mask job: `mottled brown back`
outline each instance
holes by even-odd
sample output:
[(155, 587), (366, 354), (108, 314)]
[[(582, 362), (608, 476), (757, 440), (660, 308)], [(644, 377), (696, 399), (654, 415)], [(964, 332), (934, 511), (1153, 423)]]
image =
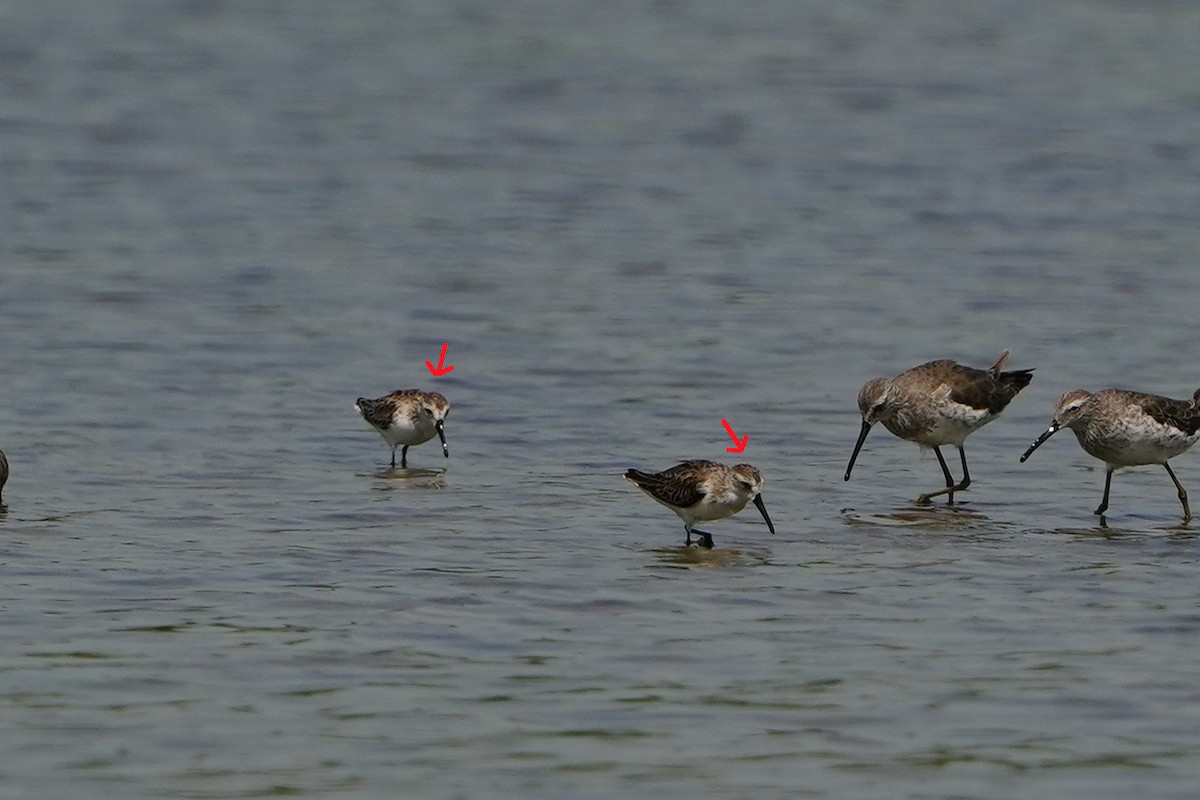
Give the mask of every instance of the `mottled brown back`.
[(1199, 390), (1192, 401), (1176, 400), (1156, 395), (1144, 394), (1137, 395), (1136, 402), (1146, 414), (1160, 424), (1172, 426), (1190, 436), (1195, 434), (1200, 427), (1200, 409), (1196, 401), (1200, 398)]
[(395, 392), (387, 396), (378, 399), (358, 398), (356, 403), (364, 419), (374, 427), (385, 430), (393, 425), (393, 418), (396, 408), (396, 402), (391, 398), (399, 392)]
[(631, 468), (625, 474), (625, 478), (661, 501), (679, 508), (688, 508), (699, 502), (706, 494), (697, 488), (697, 481), (688, 479), (713, 463), (702, 460), (685, 461), (660, 473), (647, 473)]
[(950, 396), (953, 401), (981, 410), (985, 409), (993, 415), (1001, 413), (1017, 394), (1031, 382), (1033, 369), (1028, 369), (999, 372), (992, 370), (981, 370), (956, 364), (955, 366), (964, 380), (952, 390)]

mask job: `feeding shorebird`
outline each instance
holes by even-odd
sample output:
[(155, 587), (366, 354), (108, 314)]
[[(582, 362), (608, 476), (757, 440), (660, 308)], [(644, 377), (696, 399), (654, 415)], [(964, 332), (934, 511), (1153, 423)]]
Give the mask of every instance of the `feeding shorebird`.
[(752, 501), (761, 513), (771, 534), (776, 533), (761, 496), (763, 478), (758, 469), (748, 464), (738, 464), (732, 467), (716, 462), (701, 460), (689, 460), (658, 473), (648, 473), (633, 469), (626, 470), (625, 478), (635, 484), (654, 500), (671, 509), (683, 520), (686, 534), (686, 545), (690, 545), (693, 532), (701, 537), (701, 544), (708, 549), (714, 547), (711, 534), (693, 528), (696, 523), (727, 518), (741, 511), (748, 501)]
[[(917, 503), (925, 504), (937, 495), (948, 494), (948, 503), (953, 504), (955, 492), (967, 489), (971, 482), (964, 447), (966, 437), (998, 416), (1019, 392), (1030, 383), (1033, 369), (1001, 371), (1010, 354), (1006, 349), (989, 369), (983, 370), (961, 365), (951, 360), (936, 360), (912, 368), (891, 379), (876, 378), (866, 383), (859, 392), (857, 403), (863, 418), (860, 433), (843, 478), (848, 482), (855, 462), (872, 425), (878, 422), (898, 437), (933, 449), (945, 478), (945, 488), (918, 496)], [(954, 445), (959, 451), (963, 474), (962, 481), (956, 484), (939, 449), (941, 445)]]
[(391, 466), (395, 468), (395, 452), (397, 447), (402, 445), (401, 456), (401, 468), (407, 468), (407, 451), (409, 447), (429, 441), (436, 435), (440, 438), (445, 457), (449, 456), (448, 447), (444, 433), (444, 423), (451, 407), (444, 396), (435, 392), (425, 392), (415, 389), (394, 391), (378, 399), (358, 398), (354, 406), (366, 422), (376, 429), (392, 448)]
[(1031, 445), (1019, 459), (1022, 463), (1053, 434), (1065, 427), (1073, 431), (1082, 448), (1089, 454), (1105, 462), (1107, 467), (1102, 501), (1094, 512), (1102, 518), (1108, 507), (1113, 471), (1119, 468), (1160, 463), (1175, 484), (1186, 522), (1192, 520), (1187, 493), (1167, 461), (1188, 450), (1200, 437), (1200, 390), (1188, 401), (1121, 389), (1106, 389), (1093, 393), (1078, 389), (1064, 393), (1058, 401), (1049, 427)]

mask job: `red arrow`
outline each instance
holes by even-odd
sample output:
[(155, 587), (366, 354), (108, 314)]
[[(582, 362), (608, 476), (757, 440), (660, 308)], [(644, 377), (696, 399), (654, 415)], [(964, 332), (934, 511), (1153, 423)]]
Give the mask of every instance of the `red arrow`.
[(443, 366), (448, 346), (448, 343), (443, 343), (438, 363), (435, 367), (432, 361), (427, 360), (425, 363), (430, 371), (434, 376), (441, 376), (448, 373), (454, 369), (453, 365)]
[(731, 438), (734, 442), (736, 446), (727, 448), (727, 452), (734, 452), (739, 453), (744, 451), (748, 440), (748, 435), (744, 436), (739, 440), (732, 428), (726, 419), (722, 419), (722, 423)]

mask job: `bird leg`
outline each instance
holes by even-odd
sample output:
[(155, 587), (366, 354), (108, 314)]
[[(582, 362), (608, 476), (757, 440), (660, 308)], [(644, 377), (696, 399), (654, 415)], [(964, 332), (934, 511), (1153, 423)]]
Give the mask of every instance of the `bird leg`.
[(712, 537), (709, 533), (694, 529), (689, 525), (685, 525), (685, 530), (688, 535), (684, 546), (690, 546), (692, 543), (691, 536), (694, 532), (700, 539), (697, 545), (711, 550), (714, 546)]
[(946, 488), (929, 493), (920, 495), (916, 502), (922, 505), (929, 504), (933, 497), (943, 494), (948, 494), (948, 505), (954, 505), (954, 493), (968, 488), (971, 482), (964, 449), (961, 445), (958, 448), (963, 469), (963, 480), (956, 485), (938, 446), (934, 446), (933, 448), (946, 481)]
[(1166, 470), (1174, 483), (1178, 491), (1178, 497), (1183, 507), (1184, 515), (1184, 522), (1189, 522), (1192, 518), (1188, 501), (1188, 497), (1184, 488), (1178, 480), (1168, 464), (1164, 462), (1163, 466)]
[[(1111, 481), (1114, 469), (1110, 467), (1107, 471), (1103, 495), (1100, 505), (1095, 509), (1094, 514), (1103, 516), (1109, 505), (1109, 500)], [(1167, 472), (1170, 472), (1169, 467)]]

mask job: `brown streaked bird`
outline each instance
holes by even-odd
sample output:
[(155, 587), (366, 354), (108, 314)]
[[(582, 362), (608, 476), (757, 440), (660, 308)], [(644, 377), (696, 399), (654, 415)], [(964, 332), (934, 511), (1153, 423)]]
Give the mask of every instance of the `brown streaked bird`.
[(1200, 437), (1200, 388), (1195, 392), (1192, 400), (1177, 400), (1153, 394), (1110, 388), (1093, 393), (1080, 389), (1065, 392), (1058, 401), (1049, 427), (1030, 446), (1019, 459), (1023, 463), (1035, 450), (1055, 433), (1065, 427), (1071, 429), (1084, 451), (1107, 464), (1102, 502), (1093, 512), (1103, 518), (1108, 507), (1113, 471), (1119, 468), (1161, 463), (1175, 485), (1186, 523), (1192, 518), (1186, 491), (1167, 462), (1188, 450)]
[[(967, 489), (971, 482), (964, 447), (965, 437), (996, 418), (1032, 379), (1032, 369), (1001, 371), (1009, 356), (1006, 349), (991, 367), (985, 370), (961, 365), (951, 360), (935, 360), (910, 369), (890, 379), (876, 378), (866, 383), (859, 392), (857, 403), (863, 418), (860, 433), (843, 478), (848, 482), (855, 462), (872, 425), (878, 422), (899, 438), (933, 449), (945, 478), (945, 488), (921, 495), (916, 499), (919, 504), (927, 504), (932, 497), (947, 493), (949, 505), (954, 503), (954, 493)], [(939, 449), (941, 445), (954, 445), (959, 451), (963, 474), (962, 480), (956, 484)]]
[(430, 440), (436, 435), (440, 438), (445, 457), (449, 456), (448, 447), (444, 433), (444, 423), (450, 409), (449, 401), (438, 392), (425, 392), (415, 389), (394, 391), (378, 399), (358, 398), (354, 406), (366, 422), (376, 429), (392, 448), (391, 467), (395, 467), (395, 452), (397, 447), (402, 445), (401, 458), (401, 468), (407, 468), (407, 451), (410, 446), (420, 444)]
[(730, 467), (722, 463), (704, 460), (688, 460), (659, 473), (648, 473), (633, 469), (627, 470), (624, 477), (636, 485), (654, 500), (672, 510), (683, 520), (687, 538), (684, 545), (690, 545), (693, 532), (701, 537), (702, 547), (713, 548), (712, 534), (697, 530), (693, 526), (698, 522), (723, 519), (740, 512), (751, 499), (761, 513), (771, 534), (776, 533), (761, 496), (763, 477), (758, 469), (748, 464), (738, 464)]

